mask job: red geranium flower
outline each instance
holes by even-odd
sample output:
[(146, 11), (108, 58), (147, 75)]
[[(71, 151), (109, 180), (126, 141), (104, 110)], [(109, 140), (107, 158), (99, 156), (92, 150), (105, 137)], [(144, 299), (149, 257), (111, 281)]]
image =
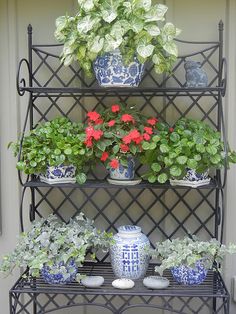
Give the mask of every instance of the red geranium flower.
[(153, 134), (153, 129), (150, 127), (144, 127), (144, 129), (146, 132), (146, 133), (150, 135)]
[(96, 121), (99, 119), (100, 119), (100, 114), (95, 111), (90, 111), (92, 112), (88, 112), (87, 115), (87, 116), (90, 120), (95, 122)]
[(109, 163), (111, 168), (116, 169), (119, 167), (119, 163), (117, 159), (114, 159), (109, 162), (111, 163)]
[(135, 121), (132, 115), (128, 114), (123, 114), (121, 118), (121, 121), (124, 122), (132, 122), (134, 125)]
[(128, 152), (130, 149), (128, 145), (124, 144), (120, 144), (120, 148), (122, 152)]
[(116, 104), (114, 104), (114, 106), (113, 104), (111, 108), (112, 112), (114, 112), (115, 113), (120, 111), (120, 106)]
[(88, 147), (92, 147), (93, 146), (92, 139), (93, 138), (88, 138), (87, 140), (86, 138), (85, 145)]
[(106, 152), (103, 152), (101, 157), (100, 160), (104, 162), (106, 161), (109, 156), (110, 155)]
[(130, 136), (131, 135), (127, 135), (122, 138), (122, 139), (125, 144), (130, 144), (132, 140)]
[(93, 135), (92, 135), (95, 140), (99, 140), (103, 134), (103, 131), (99, 130), (94, 130)]
[(95, 125), (99, 125), (103, 124), (103, 120), (100, 118), (95, 121)]
[(116, 121), (115, 120), (111, 120), (108, 122), (108, 126), (111, 127), (115, 125)]
[(147, 123), (153, 126), (158, 122), (158, 119), (155, 118), (151, 118), (147, 120)]
[(143, 135), (144, 140), (149, 141), (151, 137), (150, 136), (149, 134), (145, 133)]
[(136, 144), (140, 144), (143, 140), (143, 136), (140, 135), (139, 137), (133, 139), (133, 140)]
[(174, 128), (170, 127), (169, 130), (171, 133), (174, 132)]

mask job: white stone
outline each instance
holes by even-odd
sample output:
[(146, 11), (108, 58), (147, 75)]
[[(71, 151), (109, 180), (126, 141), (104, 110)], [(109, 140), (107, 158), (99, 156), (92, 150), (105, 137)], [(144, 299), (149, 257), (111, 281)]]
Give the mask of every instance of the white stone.
[(101, 276), (86, 276), (85, 278), (81, 279), (81, 284), (85, 286), (85, 287), (92, 288), (96, 288), (101, 286), (104, 282), (104, 278)]
[(169, 285), (169, 280), (166, 278), (158, 276), (150, 276), (143, 279), (143, 285), (149, 288), (154, 289), (163, 289), (168, 287)]
[(112, 286), (119, 289), (129, 289), (133, 288), (135, 284), (133, 280), (125, 278), (120, 278), (122, 279), (117, 279), (112, 282)]

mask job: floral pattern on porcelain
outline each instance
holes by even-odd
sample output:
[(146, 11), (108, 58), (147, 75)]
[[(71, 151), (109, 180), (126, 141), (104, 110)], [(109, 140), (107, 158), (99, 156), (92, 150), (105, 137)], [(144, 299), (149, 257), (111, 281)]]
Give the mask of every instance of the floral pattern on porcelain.
[(134, 179), (135, 171), (135, 163), (133, 158), (132, 157), (128, 157), (128, 165), (127, 167), (123, 166), (120, 162), (118, 168), (116, 169), (111, 168), (110, 171), (110, 178), (116, 180), (130, 180)]
[(171, 272), (173, 277), (178, 283), (186, 285), (198, 285), (202, 283), (205, 279), (207, 275), (208, 271), (201, 262), (201, 261), (196, 262), (196, 263), (194, 268), (184, 265), (183, 265), (176, 267), (171, 268)]
[(111, 246), (110, 251), (111, 263), (115, 276), (119, 278), (126, 278), (135, 280), (144, 277), (148, 267), (150, 258), (147, 252), (150, 245), (148, 238), (141, 232), (141, 228), (137, 226), (127, 225), (118, 228), (118, 233), (114, 237), (114, 242), (116, 243)]
[(183, 180), (185, 180), (193, 182), (197, 182), (203, 180), (205, 180), (209, 178), (209, 171), (207, 171), (203, 173), (198, 173), (193, 169), (187, 168), (187, 173), (183, 178)]
[(57, 166), (47, 166), (46, 174), (44, 175), (42, 175), (48, 179), (52, 179), (67, 178), (71, 178), (75, 177), (76, 169), (76, 167), (72, 165), (67, 165), (69, 166), (64, 165), (61, 165)]
[(137, 87), (141, 82), (144, 71), (144, 64), (141, 64), (135, 56), (134, 61), (128, 65), (124, 65), (120, 51), (118, 49), (113, 52), (106, 53), (105, 55), (97, 57), (97, 58), (94, 62), (93, 66), (95, 75), (100, 85), (104, 87), (110, 87), (114, 86), (125, 87), (130, 86)]
[(41, 274), (46, 283), (53, 284), (65, 284), (73, 281), (75, 278), (78, 270), (74, 260), (70, 260), (67, 264), (64, 264), (64, 262), (60, 262), (59, 264), (55, 265), (49, 267), (44, 265), (41, 271)]

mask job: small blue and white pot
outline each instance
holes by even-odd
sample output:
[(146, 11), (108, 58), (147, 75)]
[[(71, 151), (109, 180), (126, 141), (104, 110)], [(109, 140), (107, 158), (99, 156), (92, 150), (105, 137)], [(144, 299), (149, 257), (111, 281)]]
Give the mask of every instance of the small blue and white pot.
[(144, 72), (144, 64), (141, 64), (135, 56), (134, 61), (127, 65), (123, 64), (122, 56), (118, 48), (112, 52), (109, 52), (102, 56), (97, 57), (93, 65), (95, 75), (98, 82), (100, 86), (105, 87), (137, 87), (140, 83), (142, 79)]
[(118, 168), (114, 169), (115, 168), (110, 168), (110, 178), (114, 180), (133, 180), (135, 175), (135, 162), (133, 158), (131, 156), (126, 159), (128, 159), (128, 163), (127, 167), (122, 165), (120, 162)]
[(148, 252), (147, 252), (150, 247), (150, 243), (146, 235), (143, 234), (140, 227), (131, 225), (126, 225), (118, 228), (118, 232), (113, 238), (115, 243), (111, 246), (110, 251), (111, 263), (113, 271), (116, 277), (121, 278), (138, 279), (144, 277), (148, 267), (150, 258)]
[(197, 173), (195, 169), (186, 168), (187, 172), (185, 176), (184, 175), (183, 180), (191, 181), (192, 182), (196, 182), (204, 180), (207, 180), (209, 177), (209, 171), (205, 171), (204, 173)]
[(41, 174), (40, 177), (40, 181), (42, 181), (50, 184), (57, 183), (75, 183), (76, 181), (75, 175), (76, 171), (76, 167), (72, 165), (68, 165), (50, 166), (48, 164), (45, 174)]
[(41, 270), (41, 274), (46, 283), (53, 284), (64, 284), (72, 282), (75, 278), (78, 271), (78, 269), (73, 259), (68, 262), (69, 263), (64, 264), (64, 262), (60, 262), (59, 264), (53, 264), (55, 265), (49, 267), (44, 265), (42, 269)]
[(208, 271), (201, 262), (202, 261), (197, 261), (194, 268), (184, 265), (183, 265), (176, 267), (171, 268), (171, 271), (172, 275), (176, 282), (186, 285), (198, 285), (202, 283), (205, 279), (207, 275)]

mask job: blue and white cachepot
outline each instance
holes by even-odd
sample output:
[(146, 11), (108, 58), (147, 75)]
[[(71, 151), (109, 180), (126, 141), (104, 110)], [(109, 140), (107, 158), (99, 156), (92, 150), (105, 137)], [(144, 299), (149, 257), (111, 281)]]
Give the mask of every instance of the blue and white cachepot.
[(45, 174), (41, 174), (40, 177), (40, 181), (42, 181), (50, 184), (57, 183), (75, 183), (76, 181), (75, 175), (76, 173), (76, 167), (73, 165), (69, 165), (49, 166), (48, 164)]
[(202, 261), (199, 261), (195, 263), (195, 267), (191, 267), (184, 265), (183, 265), (176, 267), (171, 268), (171, 271), (172, 275), (176, 282), (186, 285), (198, 285), (202, 283), (205, 279), (207, 275), (208, 271), (201, 262)]
[(134, 160), (131, 156), (127, 158), (128, 163), (127, 167), (122, 165), (120, 162), (118, 168), (114, 169), (115, 168), (110, 168), (110, 178), (114, 180), (133, 180), (135, 175), (135, 162)]
[(185, 180), (193, 182), (199, 181), (206, 180), (209, 178), (209, 171), (205, 171), (204, 173), (197, 173), (195, 169), (186, 168), (187, 172), (185, 176), (184, 175), (183, 180)]
[(150, 257), (147, 251), (150, 247), (150, 243), (146, 235), (141, 232), (141, 228), (138, 226), (130, 225), (126, 225), (118, 228), (118, 232), (113, 238), (115, 243), (111, 246), (110, 251), (111, 263), (113, 271), (116, 277), (121, 278), (138, 279), (144, 277), (148, 267), (149, 263)]
[(137, 57), (134, 57), (134, 61), (127, 65), (123, 64), (122, 56), (118, 48), (112, 52), (109, 52), (102, 56), (97, 57), (93, 64), (94, 72), (97, 80), (100, 86), (105, 87), (137, 87), (140, 83), (142, 79), (144, 72), (144, 64), (142, 64), (138, 61)]
[(78, 271), (78, 269), (73, 259), (70, 259), (68, 263), (64, 264), (64, 262), (60, 262), (59, 264), (55, 264), (52, 266), (45, 266), (45, 264), (41, 270), (41, 274), (46, 283), (53, 284), (64, 284), (72, 282), (75, 278)]

